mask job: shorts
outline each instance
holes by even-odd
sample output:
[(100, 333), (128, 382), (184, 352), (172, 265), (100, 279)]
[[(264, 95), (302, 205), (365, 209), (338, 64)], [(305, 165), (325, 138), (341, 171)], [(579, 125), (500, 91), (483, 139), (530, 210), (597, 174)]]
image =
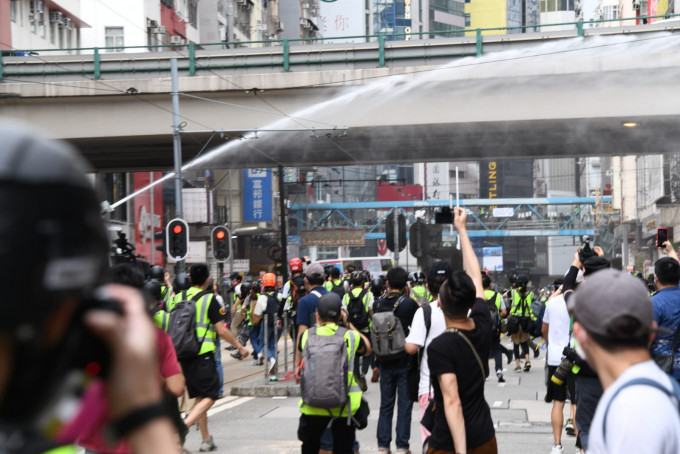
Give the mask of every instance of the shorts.
[(219, 378), (216, 368), (214, 353), (210, 352), (199, 356), (197, 358), (189, 360), (182, 360), (180, 363), (185, 377), (187, 390), (191, 398), (209, 398), (215, 400), (219, 399), (219, 391), (220, 387)]
[(520, 344), (528, 341), (529, 335), (520, 327), (518, 332), (514, 334), (511, 335), (511, 341), (515, 344)]
[(547, 366), (547, 393), (546, 397), (549, 401), (556, 400), (554, 401), (565, 402), (568, 398), (573, 402), (575, 398), (575, 377), (573, 374), (569, 374), (565, 383), (561, 386), (552, 382), (551, 378), (557, 369), (557, 366)]

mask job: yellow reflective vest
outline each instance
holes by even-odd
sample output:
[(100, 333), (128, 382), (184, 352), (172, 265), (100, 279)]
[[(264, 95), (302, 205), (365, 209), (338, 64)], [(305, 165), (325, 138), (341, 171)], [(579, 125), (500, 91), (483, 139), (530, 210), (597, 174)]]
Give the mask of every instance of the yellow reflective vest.
[[(352, 415), (357, 411), (361, 403), (362, 392), (354, 376), (354, 363), (349, 359), (356, 356), (360, 344), (361, 338), (358, 332), (351, 330), (347, 330), (344, 335), (348, 358), (348, 367), (349, 403), (351, 407)], [(302, 399), (299, 402), (299, 407), (302, 414), (317, 416), (330, 416), (337, 417), (342, 416), (347, 417), (348, 406), (329, 409), (313, 407), (305, 404)], [(325, 336), (329, 336), (334, 335), (338, 328), (338, 325), (334, 323), (327, 323), (316, 328), (316, 335)], [(304, 349), (310, 330), (306, 330), (302, 335), (300, 343), (302, 348)], [(350, 352), (351, 345), (354, 345), (354, 352)], [(351, 341), (350, 336), (354, 336), (354, 342)]]
[(531, 306), (534, 296), (533, 292), (530, 292), (524, 295), (524, 299), (522, 299), (520, 292), (516, 290), (511, 290), (511, 306), (510, 315), (521, 316), (526, 316), (531, 318), (534, 322), (537, 318), (532, 311)]
[[(216, 351), (215, 345), (217, 336), (215, 328), (208, 317), (208, 309), (214, 296), (213, 292), (208, 292), (197, 301), (195, 302), (196, 306), (196, 332), (198, 341), (202, 343), (199, 351), (199, 355)], [(199, 293), (204, 291), (196, 287), (190, 287), (190, 288), (177, 294), (170, 302), (168, 312), (179, 302), (185, 299), (189, 300)]]

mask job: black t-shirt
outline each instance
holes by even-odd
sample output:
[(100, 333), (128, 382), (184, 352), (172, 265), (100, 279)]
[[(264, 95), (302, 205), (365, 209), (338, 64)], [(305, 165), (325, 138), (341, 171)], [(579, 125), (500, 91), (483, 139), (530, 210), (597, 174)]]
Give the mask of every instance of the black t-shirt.
[(208, 318), (213, 325), (217, 325), (217, 323), (224, 321), (226, 318), (226, 314), (216, 299), (213, 294), (209, 294)]
[[(414, 316), (419, 307), (416, 301), (408, 297), (404, 297), (394, 310), (395, 316), (399, 319), (404, 331), (405, 337), (408, 337)], [(409, 355), (405, 354), (402, 358), (388, 361), (379, 361), (380, 367), (389, 369), (404, 368), (409, 366)], [(392, 308), (399, 298), (404, 295), (398, 294), (390, 294), (383, 300), (381, 298), (374, 302), (373, 309), (374, 313), (380, 312), (376, 309), (380, 306), (384, 308)]]
[[(488, 360), (493, 326), (485, 300), (477, 298), (469, 317), (475, 322), (475, 327), (472, 331), (461, 330), (475, 347), (484, 367), (484, 375), (469, 345), (456, 333), (445, 332), (433, 340), (427, 349), (430, 372), (436, 401), (435, 422), (429, 445), (436, 449), (456, 452), (479, 446), (492, 438), (495, 433), (489, 407), (484, 396), (484, 386), (488, 370)], [(466, 431), (467, 446), (455, 449), (444, 411), (443, 396), (439, 385), (438, 376), (447, 373), (456, 374)]]

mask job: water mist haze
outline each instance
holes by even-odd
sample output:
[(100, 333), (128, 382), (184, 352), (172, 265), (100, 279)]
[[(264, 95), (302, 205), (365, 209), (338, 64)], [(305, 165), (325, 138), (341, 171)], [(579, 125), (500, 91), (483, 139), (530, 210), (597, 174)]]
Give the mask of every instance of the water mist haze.
[[(590, 37), (547, 42), (536, 46), (458, 59), (442, 67), (418, 68), (409, 74), (388, 77), (340, 89), (332, 87), (320, 91), (331, 96), (260, 128), (264, 129), (315, 128), (319, 131), (251, 133), (207, 152), (184, 167), (194, 168), (298, 166), (305, 165), (348, 165), (370, 163), (435, 161), (491, 158), (564, 157), (568, 156), (657, 153), (674, 150), (680, 134), (680, 51), (680, 36), (663, 32), (638, 37), (626, 35)], [(640, 122), (643, 127), (623, 131), (620, 123), (629, 119)], [(272, 94), (268, 101), (275, 105), (276, 98)]]

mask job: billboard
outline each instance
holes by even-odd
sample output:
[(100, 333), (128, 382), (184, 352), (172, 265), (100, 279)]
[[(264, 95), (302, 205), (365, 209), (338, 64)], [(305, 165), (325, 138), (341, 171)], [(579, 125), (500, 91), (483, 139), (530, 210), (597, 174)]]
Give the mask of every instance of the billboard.
[(255, 222), (272, 221), (272, 177), (270, 169), (244, 169), (243, 178), (244, 182), (243, 187), (243, 222)]
[[(135, 232), (133, 242), (137, 253), (145, 258), (149, 263), (163, 265), (164, 253), (155, 249), (156, 244), (154, 237), (154, 232), (161, 232), (164, 228), (162, 216), (163, 214), (163, 208), (162, 185), (159, 184), (140, 194), (134, 198), (134, 206)], [(156, 181), (162, 177), (162, 172), (137, 172), (133, 174), (134, 190), (137, 191), (145, 187), (150, 184), (151, 180)], [(162, 244), (159, 240), (158, 245)]]
[(345, 39), (335, 39), (327, 40), (324, 42), (331, 43), (362, 42), (366, 40), (362, 37), (367, 34), (365, 27), (365, 9), (363, 2), (359, 2), (352, 0), (321, 0), (320, 5), (320, 29), (321, 33), (324, 38), (339, 38), (348, 37)]
[(438, 163), (425, 163), (425, 186), (426, 200), (448, 200), (451, 192), (450, 187), (450, 180), (449, 176), (450, 164), (447, 162), (442, 162)]

